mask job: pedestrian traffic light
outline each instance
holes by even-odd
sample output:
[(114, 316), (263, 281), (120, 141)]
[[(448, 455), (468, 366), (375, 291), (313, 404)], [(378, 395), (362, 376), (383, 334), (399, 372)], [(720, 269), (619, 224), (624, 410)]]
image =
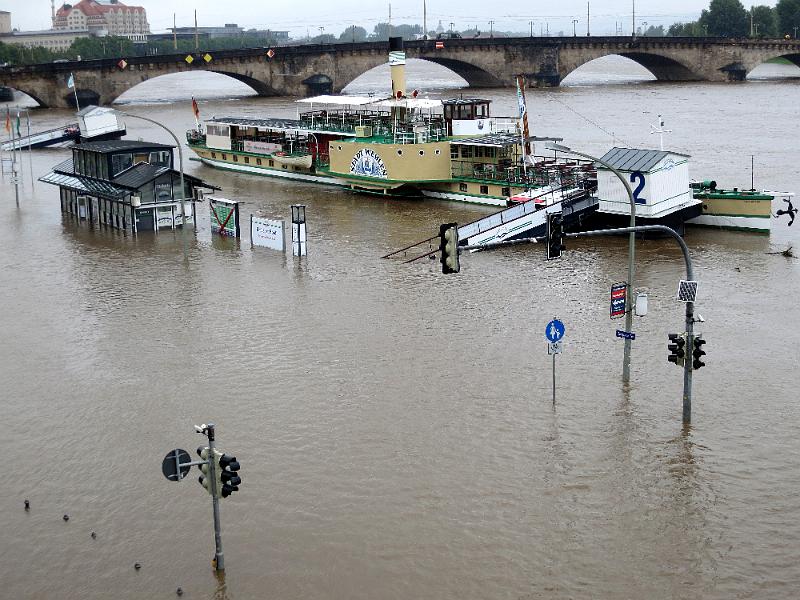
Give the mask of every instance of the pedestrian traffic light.
[(692, 365), (695, 370), (699, 369), (706, 364), (700, 359), (707, 353), (701, 347), (706, 343), (705, 340), (698, 336), (693, 338), (693, 361)]
[(563, 219), (561, 213), (549, 213), (547, 216), (547, 229), (546, 252), (546, 257), (548, 260), (558, 258), (566, 248), (563, 242), (564, 231), (563, 228)]
[(226, 497), (239, 490), (239, 486), (241, 483), (241, 479), (237, 473), (240, 469), (240, 465), (234, 456), (222, 454), (219, 460), (221, 483), (221, 496)]
[(213, 493), (212, 488), (212, 484), (210, 475), (211, 471), (209, 460), (209, 456), (211, 456), (211, 452), (209, 447), (201, 447), (203, 446), (197, 448), (197, 453), (201, 459), (206, 462), (200, 465), (199, 468), (202, 474), (198, 478), (199, 483), (207, 490), (209, 494)]
[(685, 359), (685, 351), (686, 339), (681, 334), (671, 333), (667, 335), (669, 339), (668, 350), (671, 352), (668, 358), (668, 362), (672, 362), (679, 366), (683, 366)]
[(460, 270), (460, 263), (458, 246), (459, 244), (458, 227), (457, 223), (449, 223), (440, 225), (440, 259), (443, 274), (458, 273)]

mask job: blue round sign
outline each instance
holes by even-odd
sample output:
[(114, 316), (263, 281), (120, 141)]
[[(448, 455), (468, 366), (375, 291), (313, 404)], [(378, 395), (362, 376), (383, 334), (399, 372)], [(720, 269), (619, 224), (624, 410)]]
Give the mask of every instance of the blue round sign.
[(565, 328), (563, 323), (559, 319), (554, 319), (548, 323), (545, 330), (545, 335), (547, 339), (551, 342), (556, 342), (560, 341), (563, 337), (565, 332)]

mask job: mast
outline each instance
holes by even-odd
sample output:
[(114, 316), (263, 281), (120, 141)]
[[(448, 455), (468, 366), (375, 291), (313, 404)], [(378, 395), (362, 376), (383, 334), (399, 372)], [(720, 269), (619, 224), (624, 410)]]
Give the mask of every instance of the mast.
[(524, 75), (520, 74), (516, 76), (517, 94), (519, 115), (520, 121), (523, 172), (527, 177), (527, 168), (528, 158), (532, 153), (529, 137), (530, 137), (527, 112), (524, 89), (525, 87), (525, 80)]

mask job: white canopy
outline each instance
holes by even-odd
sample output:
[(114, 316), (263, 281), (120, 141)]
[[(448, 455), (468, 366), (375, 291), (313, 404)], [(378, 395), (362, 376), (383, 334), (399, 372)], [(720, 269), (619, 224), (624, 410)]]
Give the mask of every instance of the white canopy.
[(442, 106), (442, 101), (437, 99), (409, 98), (405, 98), (401, 99), (390, 99), (376, 102), (377, 106), (414, 109), (430, 109)]
[(346, 106), (358, 106), (375, 103), (377, 98), (371, 97), (335, 95), (322, 95), (319, 96), (297, 100), (297, 102), (311, 104), (315, 103), (335, 105)]

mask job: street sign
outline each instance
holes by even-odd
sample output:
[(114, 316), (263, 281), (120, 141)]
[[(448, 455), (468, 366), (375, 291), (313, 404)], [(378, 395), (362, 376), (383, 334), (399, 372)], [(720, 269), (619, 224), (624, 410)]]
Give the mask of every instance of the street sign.
[(548, 323), (545, 330), (545, 335), (549, 342), (556, 342), (560, 341), (563, 337), (565, 332), (565, 328), (563, 323), (559, 319), (554, 319)]
[(633, 340), (635, 339), (635, 333), (631, 332), (627, 332), (622, 330), (616, 330), (616, 337)]
[(556, 342), (550, 342), (548, 345), (548, 354), (553, 355), (562, 353), (562, 341)]
[(624, 316), (626, 312), (627, 288), (627, 282), (615, 283), (611, 288), (610, 309), (610, 317), (613, 318)]
[(166, 455), (162, 463), (162, 472), (167, 479), (171, 481), (179, 481), (185, 477), (190, 470), (191, 466), (183, 464), (191, 462), (191, 458), (187, 451), (180, 449), (174, 449)]

